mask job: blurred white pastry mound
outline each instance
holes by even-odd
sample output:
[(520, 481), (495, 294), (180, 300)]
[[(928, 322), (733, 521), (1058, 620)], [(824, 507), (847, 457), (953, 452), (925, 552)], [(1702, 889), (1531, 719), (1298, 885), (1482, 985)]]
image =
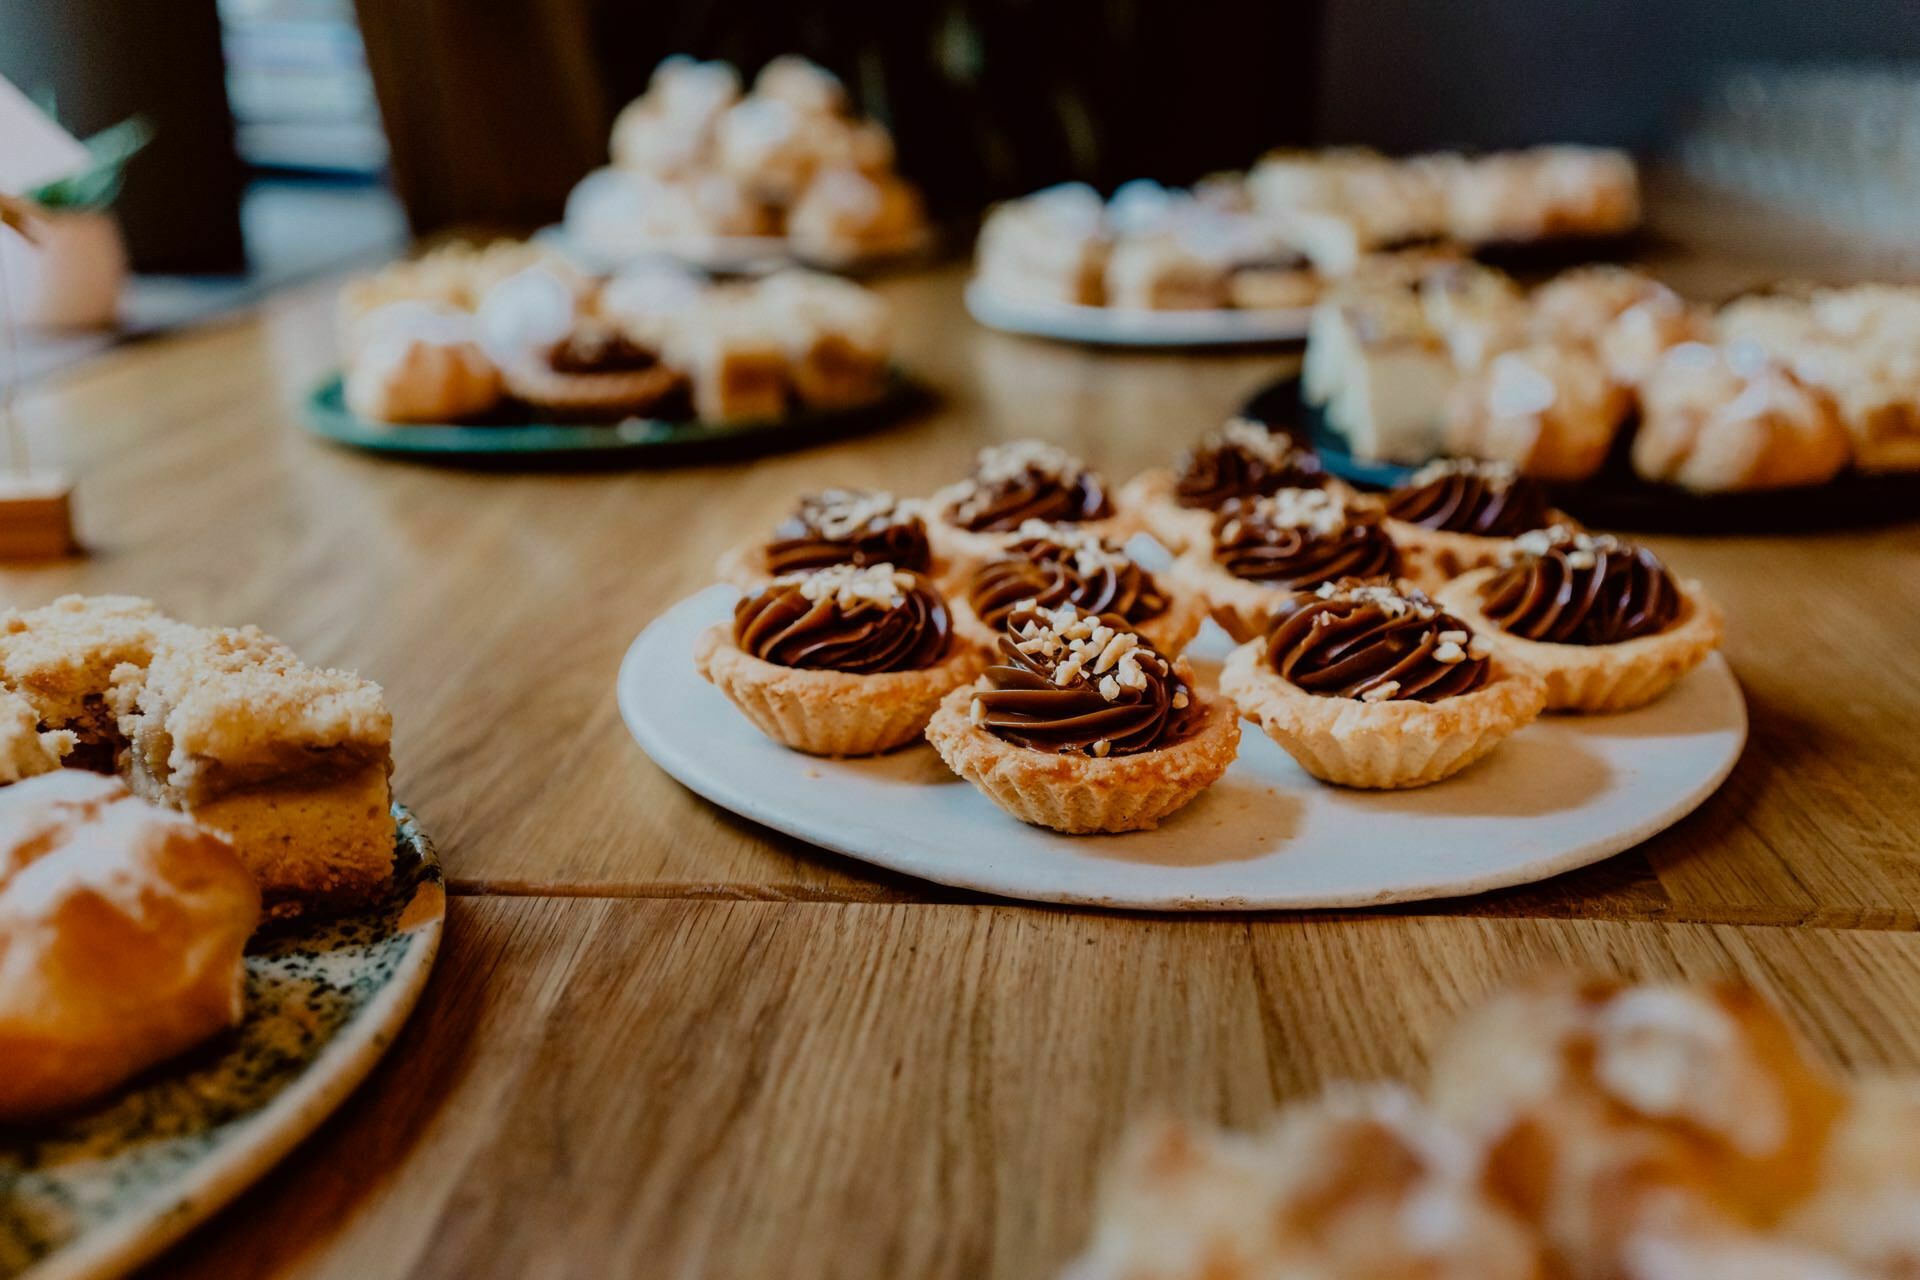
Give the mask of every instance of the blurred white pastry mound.
[(1204, 1134), (1168, 1121), (1144, 1125), (1125, 1145), (1104, 1185), (1089, 1247), (1066, 1271), (1067, 1280), (1502, 1280), (1912, 1280), (1920, 1260), (1920, 1081), (1843, 1081), (1810, 1056), (1778, 1013), (1749, 989), (1730, 984), (1687, 987), (1550, 979), (1500, 995), (1462, 1022), (1437, 1053), (1427, 1101), (1393, 1088), (1340, 1089), (1288, 1108), (1264, 1135)]
[(482, 345), (479, 327), (471, 314), (443, 306), (399, 301), (369, 312), (350, 331), (344, 398), (349, 409), (360, 417), (391, 423), (455, 423), (487, 414), (499, 403), (502, 393), (500, 373)]
[(584, 177), (569, 197), (564, 221), (570, 236), (590, 253), (623, 261), (644, 253), (668, 253), (715, 267), (753, 260), (753, 240), (790, 237), (790, 249), (804, 259), (837, 266), (917, 249), (927, 238), (926, 216), (917, 189), (897, 175), (892, 137), (881, 123), (855, 114), (842, 81), (806, 59), (788, 55), (769, 61), (743, 97), (739, 73), (730, 64), (673, 56), (656, 68), (646, 93), (620, 112), (610, 142), (611, 165)]
[(100, 1096), (151, 1065), (167, 1060), (239, 1021), (243, 1007), (242, 950), (260, 915), (260, 891), (231, 846), (185, 817), (137, 800), (119, 780), (80, 771), (59, 770), (0, 790), (0, 1122), (21, 1121), (60, 1112)]

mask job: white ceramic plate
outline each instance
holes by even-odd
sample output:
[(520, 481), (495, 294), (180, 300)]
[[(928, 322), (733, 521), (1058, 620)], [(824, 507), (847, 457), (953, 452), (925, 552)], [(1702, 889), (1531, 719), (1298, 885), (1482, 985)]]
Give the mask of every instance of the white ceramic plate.
[(1312, 309), (1173, 311), (1110, 308), (1009, 298), (977, 279), (968, 283), (964, 300), (971, 315), (982, 325), (1005, 332), (1097, 345), (1124, 347), (1180, 347), (1266, 345), (1305, 338)]
[(446, 906), (441, 868), (431, 844), (404, 809), (397, 808), (395, 884), (379, 905), (351, 916), (271, 928), (252, 941), (247, 958), (247, 1012), (239, 1029), (153, 1072), (101, 1103), (53, 1123), (0, 1131), (0, 1276), (28, 1280), (86, 1280), (119, 1275), (151, 1257), (228, 1202), (316, 1127), (358, 1084), (391, 1043), (425, 985), (441, 936)]
[[(724, 585), (707, 589), (666, 611), (633, 642), (619, 674), (618, 702), (632, 734), (657, 764), (693, 791), (756, 822), (843, 854), (940, 883), (1037, 901), (1180, 910), (1344, 907), (1463, 895), (1534, 881), (1601, 860), (1670, 826), (1701, 803), (1727, 776), (1744, 746), (1747, 716), (1738, 684), (1718, 653), (1654, 705), (1621, 715), (1543, 718), (1466, 772), (1435, 786), (1391, 794), (1350, 791), (1317, 783), (1254, 727), (1244, 724), (1239, 759), (1210, 791), (1155, 830), (1115, 836), (1068, 837), (1019, 823), (957, 777), (924, 745), (868, 760), (828, 761), (791, 752), (763, 736), (696, 672), (690, 656), (698, 633), (729, 615), (738, 592)], [(1205, 679), (1231, 646), (1211, 623), (1188, 653)]]

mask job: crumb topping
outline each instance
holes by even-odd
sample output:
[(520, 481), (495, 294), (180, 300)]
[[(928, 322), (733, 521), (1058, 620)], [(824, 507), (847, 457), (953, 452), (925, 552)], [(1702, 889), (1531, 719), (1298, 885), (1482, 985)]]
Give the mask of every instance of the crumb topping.
[(1246, 418), (1232, 418), (1219, 427), (1216, 434), (1221, 445), (1233, 448), (1272, 467), (1281, 467), (1287, 463), (1292, 449), (1291, 441), (1260, 423)]
[(1272, 495), (1243, 500), (1236, 513), (1222, 525), (1217, 535), (1218, 542), (1234, 542), (1244, 533), (1243, 523), (1250, 522), (1274, 528), (1300, 529), (1315, 537), (1328, 537), (1338, 533), (1347, 526), (1347, 515), (1344, 504), (1339, 498), (1323, 490), (1305, 489), (1282, 489)]
[(1408, 482), (1410, 486), (1422, 486), (1457, 475), (1469, 476), (1483, 480), (1492, 487), (1501, 488), (1511, 486), (1519, 476), (1517, 466), (1507, 461), (1464, 458), (1436, 458), (1415, 471)]
[(907, 523), (914, 514), (890, 492), (829, 489), (818, 495), (818, 504), (808, 514), (815, 528), (822, 536), (831, 540), (846, 540), (868, 531)]
[(981, 485), (989, 487), (1008, 485), (1030, 475), (1058, 482), (1061, 486), (1071, 485), (1086, 469), (1082, 461), (1059, 446), (1036, 440), (1020, 440), (984, 448), (978, 455), (973, 479)]
[(815, 602), (831, 602), (844, 613), (870, 609), (885, 610), (900, 607), (913, 585), (913, 575), (896, 569), (892, 564), (882, 563), (864, 567), (849, 565), (833, 566), (809, 573), (788, 574), (776, 580), (776, 585), (796, 588), (805, 599)]
[(1546, 528), (1530, 531), (1515, 538), (1515, 551), (1523, 555), (1544, 556), (1556, 551), (1563, 551), (1568, 565), (1574, 568), (1592, 568), (1596, 562), (1596, 554), (1617, 552), (1623, 548), (1619, 539), (1610, 534), (1596, 534), (1557, 524)]

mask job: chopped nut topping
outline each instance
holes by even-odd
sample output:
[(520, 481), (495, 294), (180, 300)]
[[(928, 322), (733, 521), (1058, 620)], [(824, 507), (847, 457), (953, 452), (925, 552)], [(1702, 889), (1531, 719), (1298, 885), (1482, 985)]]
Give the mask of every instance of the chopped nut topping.
[(1592, 534), (1557, 524), (1544, 529), (1533, 530), (1519, 536), (1514, 542), (1515, 550), (1521, 554), (1543, 556), (1557, 549), (1568, 551), (1567, 562), (1577, 569), (1593, 567), (1595, 554), (1618, 552), (1622, 547), (1620, 541), (1611, 534)]
[(912, 582), (912, 575), (895, 569), (891, 564), (884, 563), (865, 567), (846, 565), (834, 566), (809, 573), (787, 574), (775, 580), (780, 586), (796, 586), (806, 599), (818, 602), (830, 600), (843, 611), (850, 612), (868, 608), (891, 609), (901, 605)]
[(1070, 552), (1075, 571), (1084, 578), (1096, 577), (1104, 573), (1121, 573), (1132, 566), (1132, 561), (1123, 551), (1110, 546), (1098, 535), (1066, 525), (1030, 518), (1021, 524), (1015, 535), (1018, 541), (1045, 540)]
[(830, 489), (818, 495), (819, 504), (813, 514), (815, 527), (821, 535), (830, 540), (847, 540), (864, 531), (906, 523), (914, 513), (891, 493), (883, 491), (857, 491)]
[(1423, 486), (1454, 475), (1469, 475), (1482, 479), (1495, 488), (1509, 487), (1519, 476), (1518, 470), (1512, 462), (1466, 458), (1440, 458), (1426, 464), (1413, 473), (1408, 483), (1412, 487)]
[[(1287, 488), (1268, 496), (1245, 500), (1241, 509), (1246, 518), (1278, 528), (1299, 528), (1316, 537), (1328, 537), (1338, 533), (1347, 526), (1347, 513), (1343, 502), (1336, 496), (1323, 490)], [(1241, 534), (1240, 519), (1228, 521), (1219, 534), (1222, 540), (1233, 541)]]
[[(1376, 604), (1388, 617), (1397, 618), (1410, 613), (1423, 620), (1433, 617), (1440, 611), (1422, 592), (1406, 594), (1394, 588), (1376, 585), (1342, 585), (1328, 581), (1317, 588), (1313, 594), (1322, 599), (1344, 598), (1357, 602)], [(1457, 642), (1464, 642), (1468, 635), (1460, 630), (1441, 633), (1440, 640), (1458, 637)], [(1321, 614), (1315, 621), (1315, 626), (1333, 625), (1333, 615)]]
[(1167, 664), (1133, 633), (1117, 630), (1090, 614), (1083, 614), (1068, 604), (1055, 609), (1022, 604), (1035, 614), (1021, 629), (1016, 647), (1025, 653), (1042, 652), (1051, 658), (1064, 650), (1065, 656), (1057, 663), (1052, 678), (1057, 687), (1069, 685), (1089, 671), (1100, 678), (1094, 686), (1103, 699), (1110, 702), (1119, 700), (1125, 691), (1140, 691), (1149, 687), (1145, 663), (1152, 663), (1157, 674), (1167, 674)]

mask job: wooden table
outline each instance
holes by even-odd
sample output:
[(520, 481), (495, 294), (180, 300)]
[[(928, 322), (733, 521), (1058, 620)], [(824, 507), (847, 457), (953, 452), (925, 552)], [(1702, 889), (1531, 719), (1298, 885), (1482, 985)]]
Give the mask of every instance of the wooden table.
[(1913, 530), (1656, 543), (1727, 606), (1729, 655), (1751, 702), (1752, 743), (1723, 791), (1677, 828), (1597, 868), (1489, 897), (1374, 913), (1174, 918), (1011, 906), (869, 870), (733, 818), (670, 782), (627, 737), (613, 702), (613, 675), (629, 639), (664, 606), (703, 585), (721, 548), (774, 518), (794, 492), (834, 482), (922, 492), (959, 474), (981, 443), (1036, 434), (1071, 446), (1117, 477), (1164, 460), (1276, 372), (1282, 357), (1100, 355), (981, 332), (960, 311), (956, 270), (890, 282), (904, 357), (942, 392), (940, 408), (887, 434), (740, 466), (602, 475), (494, 476), (384, 462), (317, 444), (294, 426), (294, 404), (332, 359), (328, 291), (295, 292), (226, 325), (130, 347), (25, 397), (37, 449), (75, 468), (88, 559), (0, 575), (6, 598), (32, 604), (69, 590), (147, 593), (192, 620), (261, 623), (314, 660), (355, 667), (384, 683), (398, 724), (396, 787), (440, 843), (455, 891), (441, 964), (415, 1018), (366, 1085), (284, 1165), (152, 1268), (155, 1276), (1049, 1276), (1082, 1239), (1098, 1167), (1130, 1116), (1156, 1109), (1246, 1126), (1327, 1080), (1411, 1073), (1461, 1005), (1527, 971), (1567, 964), (1643, 975), (1740, 973), (1780, 998), (1820, 1047), (1853, 1066), (1920, 1068), (1920, 536)]

